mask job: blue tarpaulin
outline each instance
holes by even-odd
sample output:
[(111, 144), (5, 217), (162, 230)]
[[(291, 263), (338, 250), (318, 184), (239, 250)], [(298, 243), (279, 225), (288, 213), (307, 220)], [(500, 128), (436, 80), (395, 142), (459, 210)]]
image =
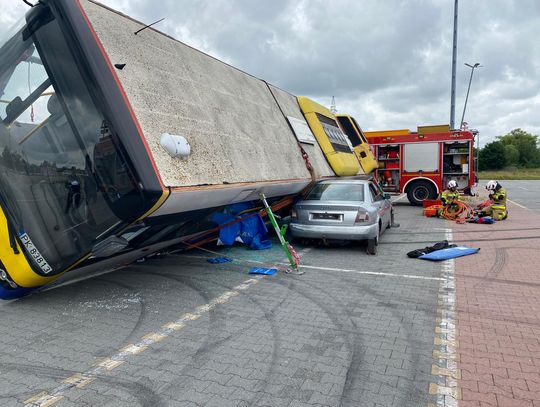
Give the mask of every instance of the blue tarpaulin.
[(262, 217), (258, 214), (249, 213), (239, 216), (234, 216), (228, 213), (217, 213), (212, 216), (211, 220), (219, 225), (223, 225), (234, 221), (240, 219), (239, 221), (232, 224), (221, 229), (219, 233), (219, 243), (226, 246), (233, 245), (235, 241), (250, 245), (251, 249), (258, 250), (266, 249), (271, 247), (271, 243), (267, 238), (268, 231)]

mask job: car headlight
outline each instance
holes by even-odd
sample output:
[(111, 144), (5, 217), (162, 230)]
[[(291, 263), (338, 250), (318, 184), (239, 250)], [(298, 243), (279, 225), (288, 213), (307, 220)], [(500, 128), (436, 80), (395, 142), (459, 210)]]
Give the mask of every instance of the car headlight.
[(5, 269), (5, 267), (1, 261), (0, 262), (0, 284), (4, 286), (5, 288), (10, 289), (8, 288), (14, 289), (18, 288), (18, 286), (11, 278)]

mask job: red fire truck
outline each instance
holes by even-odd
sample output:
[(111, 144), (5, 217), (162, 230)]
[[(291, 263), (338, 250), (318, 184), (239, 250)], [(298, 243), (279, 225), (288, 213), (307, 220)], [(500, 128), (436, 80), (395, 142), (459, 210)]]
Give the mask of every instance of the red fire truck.
[(474, 171), (473, 149), (475, 136), (479, 133), (475, 130), (451, 130), (447, 124), (437, 126), (418, 126), (416, 133), (408, 130), (393, 130), (364, 132), (374, 152), (379, 164), (375, 175), (383, 189), (388, 192), (401, 193), (406, 193), (409, 200), (413, 205), (421, 205), (424, 199), (435, 199), (451, 179), (457, 181), (459, 190), (466, 194), (471, 194), (471, 189), (477, 181)]

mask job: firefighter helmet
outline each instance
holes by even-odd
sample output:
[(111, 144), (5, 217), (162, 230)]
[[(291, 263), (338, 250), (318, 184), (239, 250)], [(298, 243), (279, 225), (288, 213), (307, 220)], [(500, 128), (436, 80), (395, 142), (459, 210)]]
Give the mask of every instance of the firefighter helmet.
[(450, 180), (448, 183), (448, 187), (450, 190), (454, 190), (456, 189), (458, 185), (456, 181), (454, 180)]
[(486, 185), (486, 189), (491, 192), (493, 192), (497, 189), (498, 183), (498, 182), (494, 180), (490, 180)]

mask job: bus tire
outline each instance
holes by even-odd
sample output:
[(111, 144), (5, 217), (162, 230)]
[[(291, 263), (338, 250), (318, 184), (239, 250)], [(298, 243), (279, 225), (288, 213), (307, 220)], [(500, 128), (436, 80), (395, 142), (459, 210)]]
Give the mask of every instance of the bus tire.
[(431, 182), (424, 180), (418, 180), (412, 182), (407, 188), (407, 197), (412, 205), (421, 206), (424, 199), (437, 199), (437, 191), (435, 187)]

